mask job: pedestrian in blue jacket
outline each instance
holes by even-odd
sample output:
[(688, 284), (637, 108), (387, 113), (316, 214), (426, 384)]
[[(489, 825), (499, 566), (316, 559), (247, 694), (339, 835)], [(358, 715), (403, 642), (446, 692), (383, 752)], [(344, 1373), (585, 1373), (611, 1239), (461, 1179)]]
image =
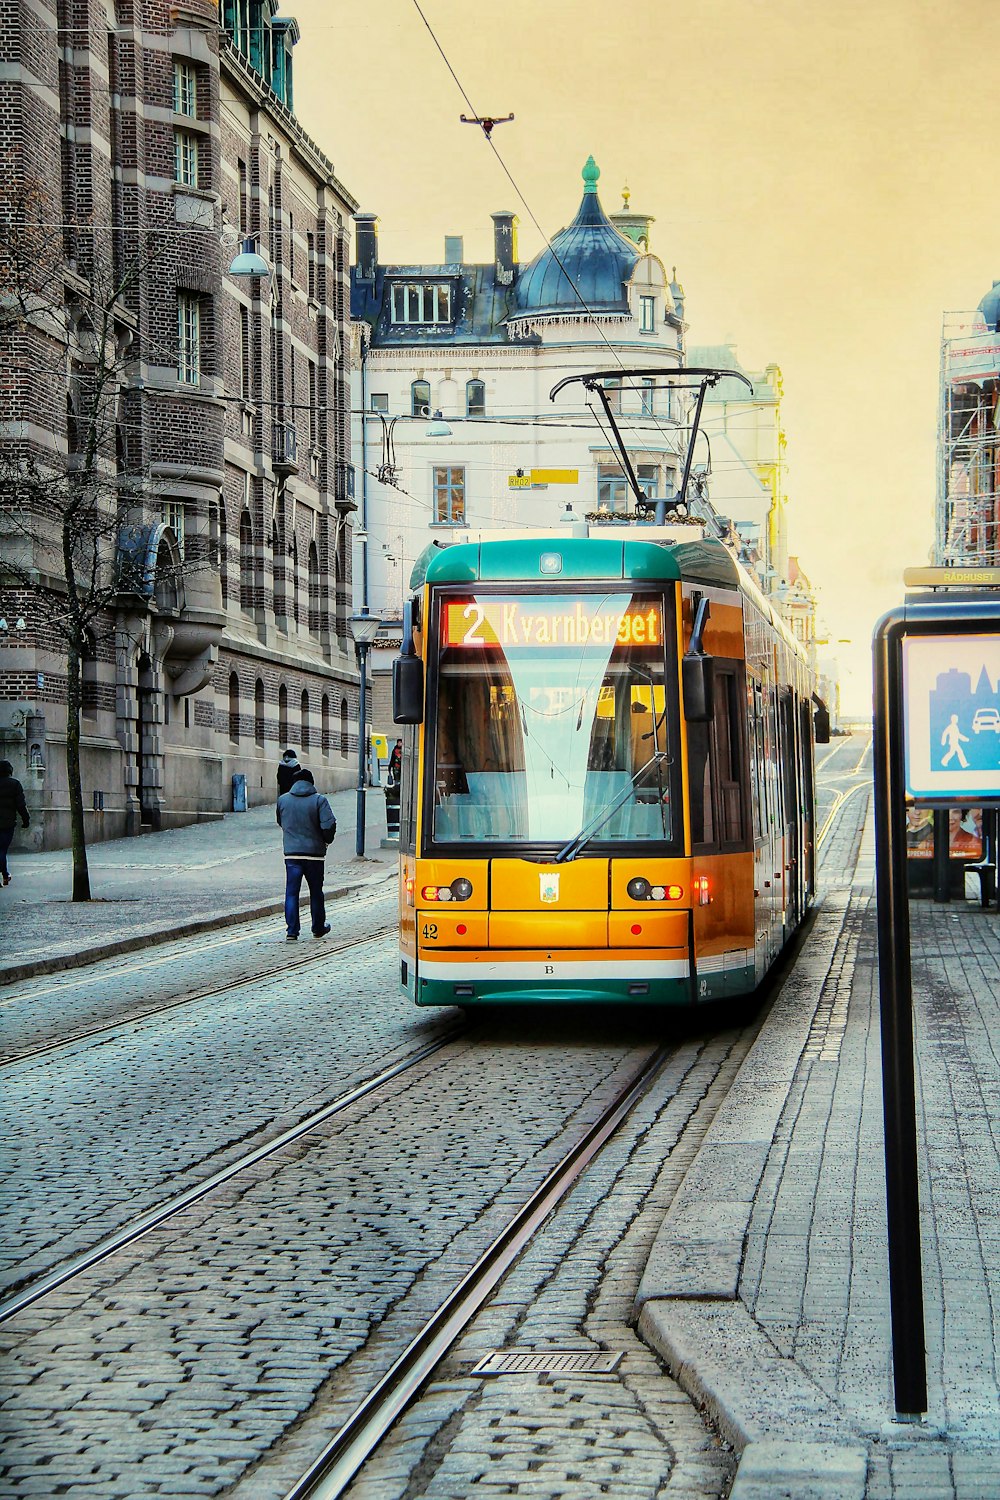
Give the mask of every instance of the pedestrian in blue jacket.
[(287, 941), (297, 941), (300, 931), (299, 900), (303, 876), (309, 889), (312, 933), (316, 937), (323, 937), (331, 928), (326, 921), (323, 888), (326, 850), (336, 834), (336, 820), (327, 798), (316, 790), (311, 772), (304, 770), (296, 781), (277, 799), (276, 820), (282, 830), (286, 872), (285, 913)]
[(5, 887), (11, 883), (7, 860), (7, 854), (11, 844), (18, 815), (24, 828), (29, 827), (30, 817), (21, 783), (13, 777), (13, 765), (7, 760), (0, 760), (0, 884)]

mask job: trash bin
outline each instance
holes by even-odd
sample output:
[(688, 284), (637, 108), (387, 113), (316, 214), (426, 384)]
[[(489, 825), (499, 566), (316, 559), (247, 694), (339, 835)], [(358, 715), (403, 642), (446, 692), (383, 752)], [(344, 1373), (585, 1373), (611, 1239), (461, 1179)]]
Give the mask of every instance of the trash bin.
[(237, 812), (247, 812), (247, 780), (245, 774), (237, 773), (232, 776), (232, 811)]
[(398, 783), (394, 785), (386, 785), (385, 790), (387, 837), (398, 840), (400, 829), (400, 788)]

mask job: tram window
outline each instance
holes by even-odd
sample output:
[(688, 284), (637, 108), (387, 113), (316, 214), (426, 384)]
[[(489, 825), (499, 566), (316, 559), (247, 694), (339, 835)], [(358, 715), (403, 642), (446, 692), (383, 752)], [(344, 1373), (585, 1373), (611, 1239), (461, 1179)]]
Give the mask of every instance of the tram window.
[(676, 717), (665, 679), (667, 617), (661, 596), (594, 593), (556, 597), (483, 595), (449, 600), (442, 612), (432, 772), (429, 778), (431, 838), (438, 842), (567, 843), (591, 825), (595, 842), (675, 839), (671, 789), (676, 770)]
[(716, 671), (715, 715), (716, 767), (719, 789), (720, 841), (723, 846), (742, 843), (743, 839), (743, 785), (739, 706), (736, 672), (731, 669)]
[(711, 725), (707, 723), (688, 723), (688, 762), (691, 832), (692, 848), (714, 845), (716, 841), (712, 786), (712, 748)]
[(402, 726), (403, 741), (400, 780), (400, 840), (401, 850), (406, 853), (414, 853), (416, 848), (417, 766), (417, 726)]

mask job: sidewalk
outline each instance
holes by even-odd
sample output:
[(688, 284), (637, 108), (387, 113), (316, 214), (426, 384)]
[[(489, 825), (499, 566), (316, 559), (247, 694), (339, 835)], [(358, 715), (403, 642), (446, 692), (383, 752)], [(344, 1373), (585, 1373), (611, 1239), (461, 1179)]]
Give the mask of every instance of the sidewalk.
[[(0, 984), (238, 920), (283, 910), (284, 872), (280, 829), (276, 826), (273, 802), (216, 821), (90, 845), (87, 850), (93, 899), (88, 903), (72, 903), (70, 850), (19, 854), (16, 839), (10, 855), (12, 884), (0, 892)], [(328, 899), (360, 885), (392, 878), (398, 867), (398, 849), (380, 847), (385, 831), (384, 798), (380, 788), (370, 788), (366, 798), (365, 857), (356, 858), (356, 789), (329, 795), (339, 829), (327, 856), (325, 887)]]
[(687, 1175), (655, 1243), (637, 1298), (640, 1331), (743, 1455), (731, 1500), (996, 1500), (1000, 1493), (1000, 1070), (1000, 941), (996, 914), (966, 904), (911, 903), (921, 1182), (922, 1245), (930, 1411), (922, 1424), (896, 1422), (891, 1387), (872, 823), (869, 814), (857, 872), (827, 891), (812, 932)]

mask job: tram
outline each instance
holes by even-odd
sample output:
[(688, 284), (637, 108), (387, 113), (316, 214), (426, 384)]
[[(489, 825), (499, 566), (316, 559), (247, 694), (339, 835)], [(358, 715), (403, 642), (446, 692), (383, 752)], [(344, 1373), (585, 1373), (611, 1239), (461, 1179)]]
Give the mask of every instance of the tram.
[(692, 525), (595, 529), (588, 535), (506, 533), (506, 540), (477, 537), (427, 549), (414, 568), (393, 681), (394, 716), (403, 733), (400, 850), (400, 979), (411, 999), (423, 1006), (595, 1002), (686, 1006), (751, 993), (801, 923), (815, 890), (814, 743), (827, 740), (830, 726), (799, 644), (727, 549)]

